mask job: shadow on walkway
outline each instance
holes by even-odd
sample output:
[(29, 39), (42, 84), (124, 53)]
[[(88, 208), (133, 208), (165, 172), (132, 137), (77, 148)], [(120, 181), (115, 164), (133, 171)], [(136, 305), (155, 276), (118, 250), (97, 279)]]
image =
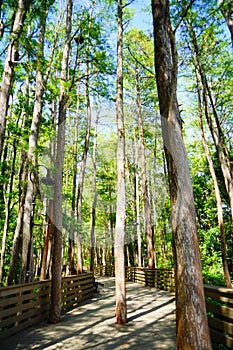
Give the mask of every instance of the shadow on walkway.
[(5, 340), (0, 343), (0, 350), (6, 350), (31, 349), (38, 350), (45, 349), (49, 350), (62, 349), (86, 350), (91, 349), (99, 350), (124, 349), (146, 350), (157, 349), (166, 349), (171, 350), (176, 349), (175, 330), (175, 309), (174, 294), (149, 287), (145, 287), (134, 283), (127, 283), (127, 299), (128, 323), (125, 325), (119, 325), (115, 324), (115, 291), (114, 278), (106, 278), (100, 277), (95, 280), (104, 283), (104, 287), (99, 287), (100, 293), (96, 293), (92, 299), (62, 316), (62, 322), (55, 325), (49, 325), (45, 322), (39, 324)]

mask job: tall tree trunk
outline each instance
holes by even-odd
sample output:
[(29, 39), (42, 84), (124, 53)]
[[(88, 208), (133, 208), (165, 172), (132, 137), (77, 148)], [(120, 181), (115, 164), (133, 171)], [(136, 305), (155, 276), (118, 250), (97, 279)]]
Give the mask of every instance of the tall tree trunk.
[(139, 186), (139, 182), (138, 163), (138, 151), (136, 139), (136, 133), (134, 128), (134, 134), (133, 132), (134, 140), (134, 155), (135, 161), (134, 159), (135, 175), (135, 199), (136, 205), (135, 203), (136, 215), (136, 228), (137, 236), (138, 254), (137, 252), (138, 258), (138, 266), (141, 267), (142, 265), (142, 253), (141, 234), (140, 215), (140, 201)]
[(46, 279), (47, 275), (48, 261), (48, 256), (49, 248), (51, 233), (53, 222), (52, 216), (53, 214), (53, 200), (49, 199), (48, 202), (48, 211), (46, 220), (47, 224), (46, 225), (44, 242), (42, 259), (40, 273), (40, 280), (42, 280)]
[[(114, 209), (112, 204), (110, 204), (110, 208), (109, 207), (110, 211), (109, 213), (110, 215), (110, 228), (111, 244), (111, 264), (115, 265), (114, 264), (114, 258), (115, 260), (114, 255), (114, 229), (115, 221), (113, 215), (114, 217)], [(109, 193), (110, 203), (111, 203), (112, 198), (111, 191), (110, 189)]]
[(76, 271), (74, 261), (74, 242), (75, 222), (76, 200), (77, 184), (76, 186), (77, 180), (77, 175), (78, 155), (77, 151), (78, 135), (79, 115), (80, 96), (80, 82), (78, 83), (77, 92), (77, 98), (76, 113), (75, 134), (73, 153), (73, 173), (72, 194), (72, 209), (71, 214), (72, 218), (70, 230), (69, 235), (69, 273), (74, 275)]
[(62, 68), (60, 80), (60, 91), (59, 106), (58, 125), (57, 146), (56, 153), (57, 151), (55, 168), (56, 170), (54, 180), (54, 194), (53, 217), (53, 241), (52, 272), (51, 303), (48, 322), (54, 324), (60, 322), (61, 306), (61, 291), (62, 247), (62, 181), (64, 157), (65, 137), (65, 130), (68, 95), (67, 87), (69, 58), (71, 47), (72, 14), (73, 4), (73, 0), (67, 0), (66, 31), (66, 36), (63, 53), (62, 64)]
[(227, 258), (226, 240), (225, 238), (224, 225), (223, 216), (222, 203), (220, 191), (218, 184), (218, 181), (216, 176), (214, 167), (213, 163), (208, 147), (205, 137), (203, 128), (201, 112), (199, 110), (199, 120), (202, 140), (205, 151), (206, 156), (209, 166), (210, 171), (213, 181), (215, 190), (215, 194), (217, 205), (217, 211), (218, 221), (220, 236), (221, 247), (222, 257), (223, 268), (226, 285), (228, 288), (232, 288), (232, 286), (228, 267)]
[(116, 216), (115, 239), (115, 267), (116, 289), (116, 323), (121, 324), (127, 323), (126, 289), (125, 274), (125, 262), (124, 247), (125, 239), (126, 201), (125, 176), (125, 132), (124, 125), (123, 102), (123, 35), (122, 12), (122, 0), (118, 0), (118, 25), (117, 48), (117, 76), (116, 99), (116, 108), (117, 130), (117, 193)]
[(232, 47), (233, 45), (233, 4), (232, 0), (218, 0), (218, 1), (220, 8), (221, 11), (226, 21), (229, 31), (230, 31)]
[(14, 140), (13, 145), (13, 155), (12, 168), (11, 172), (10, 179), (8, 194), (8, 198), (6, 198), (5, 213), (5, 218), (3, 231), (2, 240), (1, 252), (0, 263), (0, 285), (1, 285), (4, 274), (4, 257), (6, 248), (7, 236), (9, 225), (10, 213), (11, 209), (12, 195), (13, 183), (15, 171), (16, 153), (16, 140)]
[(27, 177), (27, 155), (25, 151), (23, 150), (21, 154), (20, 160), (21, 168), (20, 166), (19, 177), (19, 182), (23, 186), (20, 188), (19, 203), (18, 215), (16, 225), (13, 242), (10, 263), (10, 267), (7, 278), (7, 284), (8, 286), (19, 282), (19, 276), (17, 276), (17, 263), (19, 262), (20, 248), (20, 237), (22, 234), (23, 219), (24, 207), (25, 201), (26, 189), (25, 185)]
[(148, 186), (147, 177), (146, 160), (145, 153), (144, 139), (143, 124), (141, 107), (141, 103), (139, 77), (136, 71), (136, 79), (137, 101), (137, 110), (139, 130), (140, 147), (141, 167), (141, 171), (142, 191), (144, 203), (146, 222), (146, 231), (147, 243), (148, 265), (149, 268), (155, 268), (156, 264), (155, 256), (154, 241), (154, 228), (152, 222), (151, 208), (149, 198)]
[(171, 27), (170, 21), (169, 0), (152, 0), (152, 5), (154, 32), (155, 58), (155, 67), (162, 126), (163, 139), (168, 165), (172, 215), (171, 219), (172, 225), (174, 257), (175, 263), (176, 303), (176, 313), (177, 327), (176, 331), (177, 339), (177, 349), (212, 349), (209, 333), (202, 277), (200, 257), (197, 234), (196, 219), (192, 187), (187, 158), (181, 131), (181, 122), (178, 107), (176, 91), (177, 87), (177, 70), (178, 64), (174, 33)]
[(95, 233), (96, 213), (97, 197), (96, 178), (96, 173), (97, 169), (96, 164), (97, 141), (98, 128), (98, 124), (100, 112), (100, 110), (99, 110), (96, 115), (95, 128), (94, 138), (93, 153), (92, 157), (93, 163), (93, 190), (94, 196), (92, 206), (92, 215), (91, 234), (91, 258), (90, 271), (94, 271), (95, 250)]
[[(13, 242), (11, 253), (10, 266), (9, 272), (7, 278), (7, 285), (10, 285), (20, 283), (21, 273), (21, 268), (20, 264), (21, 264), (20, 258), (21, 252), (20, 252), (22, 244), (21, 243), (23, 223), (23, 219), (25, 203), (25, 200), (27, 185), (28, 165), (27, 152), (24, 148), (21, 152), (19, 164), (20, 164), (19, 175), (19, 198), (18, 213)], [(26, 110), (23, 112), (24, 117), (20, 126), (18, 127), (25, 128), (27, 131), (28, 126), (28, 122), (29, 116)], [(26, 92), (24, 96), (25, 101), (28, 105), (29, 101), (28, 99), (29, 97), (29, 80), (27, 74), (25, 88)]]
[(82, 273), (82, 237), (80, 231), (82, 227), (82, 197), (83, 191), (84, 181), (86, 166), (88, 152), (90, 139), (91, 121), (91, 108), (90, 104), (89, 85), (89, 68), (88, 57), (89, 51), (88, 46), (86, 50), (87, 54), (86, 79), (86, 96), (87, 118), (87, 122), (85, 140), (84, 148), (82, 157), (82, 161), (80, 166), (79, 181), (78, 185), (77, 206), (77, 212), (78, 228), (77, 237), (76, 235), (77, 243), (77, 274)]
[(37, 165), (37, 159), (36, 155), (37, 145), (39, 133), (40, 122), (42, 111), (43, 101), (44, 87), (43, 74), (41, 70), (41, 64), (43, 57), (44, 44), (44, 40), (46, 20), (46, 1), (44, 0), (42, 2), (42, 6), (44, 10), (41, 15), (40, 21), (40, 25), (38, 49), (37, 60), (38, 62), (36, 76), (36, 83), (34, 105), (30, 134), (29, 138), (28, 159), (29, 166), (28, 171), (28, 179), (23, 220), (23, 229), (22, 252), (21, 283), (25, 283), (26, 279), (26, 273), (27, 269), (29, 270), (30, 280), (31, 280), (33, 275), (33, 271), (30, 271), (28, 261), (30, 261), (29, 256), (30, 245), (32, 241), (32, 225), (33, 201), (35, 193), (35, 188), (37, 180), (37, 173), (36, 169)]
[[(189, 21), (188, 26), (192, 42), (193, 57), (195, 52), (196, 66), (200, 75), (203, 89), (203, 99), (205, 111), (206, 120), (212, 136), (218, 156), (224, 180), (226, 190), (228, 194), (232, 218), (233, 222), (233, 180), (232, 176), (231, 163), (229, 157), (228, 151), (225, 144), (224, 137), (218, 118), (209, 86), (207, 80), (205, 72), (202, 64), (200, 56), (199, 49), (196, 37), (191, 21)], [(210, 102), (214, 116), (216, 127), (212, 120), (211, 116), (209, 112), (208, 97), (209, 97)]]
[(17, 10), (15, 11), (14, 21), (10, 37), (10, 42), (8, 48), (4, 67), (0, 92), (0, 160), (1, 160), (6, 128), (6, 119), (8, 108), (8, 103), (12, 85), (13, 81), (14, 69), (15, 66), (18, 62), (18, 58), (19, 40), (23, 30), (24, 20), (25, 20), (27, 11), (29, 6), (32, 1), (28, 0), (27, 1), (23, 0), (18, 0)]
[(221, 247), (223, 270), (227, 288), (232, 288), (228, 265), (227, 260), (227, 255), (226, 242), (224, 228), (223, 213), (221, 195), (216, 174), (215, 171), (213, 161), (210, 154), (207, 142), (205, 137), (203, 123), (202, 111), (201, 92), (201, 85), (198, 72), (198, 66), (194, 56), (193, 55), (194, 61), (195, 71), (198, 90), (198, 111), (199, 123), (202, 141), (205, 152), (206, 157), (208, 162), (210, 171), (213, 181), (217, 206), (218, 225), (219, 227)]

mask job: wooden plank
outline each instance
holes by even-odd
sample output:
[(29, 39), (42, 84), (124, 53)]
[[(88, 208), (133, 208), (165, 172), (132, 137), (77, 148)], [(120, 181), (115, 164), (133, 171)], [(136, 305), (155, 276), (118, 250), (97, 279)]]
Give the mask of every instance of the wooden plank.
[(208, 297), (212, 298), (212, 299), (216, 300), (230, 304), (233, 304), (233, 300), (226, 295), (223, 294), (223, 295), (219, 293), (217, 293), (214, 291), (208, 291), (206, 292), (205, 290), (205, 296)]
[(233, 320), (233, 309), (229, 307), (221, 305), (217, 305), (207, 301), (206, 302), (207, 311), (211, 312), (217, 315), (225, 317)]
[(42, 297), (50, 294), (50, 289), (46, 289), (38, 292), (34, 292), (26, 294), (24, 294), (12, 297), (13, 298), (8, 297), (8, 298), (0, 300), (0, 307), (5, 307), (12, 304), (27, 301), (25, 300), (30, 300), (34, 298)]
[(51, 285), (51, 281), (45, 281), (47, 282), (42, 281), (40, 282), (36, 282), (28, 283), (24, 285), (17, 285), (8, 287), (4, 287), (0, 288), (0, 298), (4, 298), (13, 294), (20, 294), (28, 292), (29, 293), (35, 289), (41, 289), (42, 287), (49, 286)]
[(93, 283), (93, 279), (90, 280), (88, 279), (84, 280), (80, 280), (76, 281), (71, 284), (62, 284), (62, 289), (68, 288), (72, 288), (78, 286), (82, 286), (87, 284), (87, 282), (90, 283), (94, 284)]
[(93, 280), (93, 274), (91, 273), (86, 273), (82, 275), (79, 275), (73, 278), (67, 277), (63, 277), (62, 282), (62, 284), (73, 284), (75, 282), (89, 280)]
[[(15, 327), (16, 324), (19, 324), (27, 322), (28, 319), (34, 319), (36, 316), (36, 318), (40, 315), (49, 310), (50, 304), (47, 304), (42, 307), (34, 309), (30, 309), (24, 312), (20, 313), (1, 321), (0, 324), (0, 328), (6, 328), (10, 326), (13, 327)], [(18, 326), (18, 325), (16, 326), (17, 328)]]
[[(0, 333), (0, 340), (30, 326), (35, 323), (37, 323), (46, 318), (50, 307), (50, 297), (51, 281), (44, 281), (33, 283), (29, 283), (25, 285), (20, 285), (0, 288), (0, 294), (3, 299), (0, 302), (2, 306), (1, 316), (6, 318), (0, 322), (0, 327), (9, 329)], [(64, 306), (66, 309), (69, 305), (76, 306), (81, 302), (92, 297), (93, 295), (93, 273), (86, 273), (81, 275), (68, 277), (63, 278), (63, 294)], [(37, 292), (36, 289), (40, 289)]]
[[(23, 312), (25, 308), (24, 309), (23, 304), (17, 304), (19, 305), (15, 305), (15, 307), (3, 310), (1, 310), (1, 318), (8, 317), (9, 317), (19, 312)], [(50, 302), (50, 296), (46, 297), (48, 298), (39, 299), (33, 302), (33, 304), (30, 303), (30, 308), (36, 307), (39, 308), (39, 306), (41, 307), (46, 304), (49, 304)], [(0, 322), (1, 324), (1, 320)], [(28, 307), (27, 308), (28, 310)]]
[(211, 286), (204, 285), (205, 296), (208, 297), (210, 297), (217, 300), (228, 303), (233, 304), (233, 290), (228, 288), (221, 287)]
[(18, 325), (17, 327), (14, 327), (10, 329), (3, 332), (0, 332), (0, 340), (4, 339), (19, 332), (32, 326), (39, 323), (44, 320), (48, 317), (48, 312), (47, 314), (41, 315), (36, 318), (28, 320), (28, 321)]
[(226, 346), (230, 349), (233, 349), (233, 338), (232, 338), (227, 335), (225, 335), (213, 329), (210, 329), (210, 333), (211, 339), (213, 343), (222, 344)]
[(212, 330), (212, 328), (218, 331), (220, 331), (228, 333), (229, 335), (233, 335), (233, 324), (216, 318), (212, 317), (209, 316), (208, 319), (209, 326)]

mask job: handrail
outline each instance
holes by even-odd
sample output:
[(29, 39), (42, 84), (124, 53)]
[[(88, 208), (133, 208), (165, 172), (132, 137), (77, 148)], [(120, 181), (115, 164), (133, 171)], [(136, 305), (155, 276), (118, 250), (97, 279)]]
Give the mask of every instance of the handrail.
[[(5, 287), (0, 288), (0, 340), (7, 337), (48, 318), (49, 309), (50, 307), (51, 285), (51, 280), (44, 280), (46, 281), (41, 281)], [(62, 311), (66, 311), (77, 306), (77, 305), (93, 296), (93, 272), (69, 276), (62, 278)]]

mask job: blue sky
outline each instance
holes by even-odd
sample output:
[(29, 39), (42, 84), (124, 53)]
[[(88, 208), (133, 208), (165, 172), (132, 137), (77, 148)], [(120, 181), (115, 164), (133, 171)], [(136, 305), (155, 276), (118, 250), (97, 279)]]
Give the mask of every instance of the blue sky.
[(140, 28), (146, 31), (151, 30), (152, 26), (152, 15), (150, 14), (146, 14), (144, 10), (142, 10), (146, 8), (144, 7), (149, 7), (149, 9), (151, 5), (151, 1), (149, 0), (135, 0), (130, 7), (135, 9), (135, 14), (133, 19), (130, 25), (131, 27), (135, 27)]

